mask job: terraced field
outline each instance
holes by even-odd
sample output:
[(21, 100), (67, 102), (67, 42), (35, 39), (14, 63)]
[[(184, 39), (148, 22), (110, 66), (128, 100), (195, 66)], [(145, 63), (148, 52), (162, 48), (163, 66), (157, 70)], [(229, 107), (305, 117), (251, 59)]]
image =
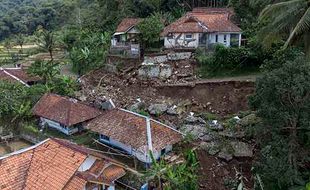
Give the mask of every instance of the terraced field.
[(29, 45), (24, 45), (22, 49), (18, 46), (15, 46), (9, 49), (7, 49), (4, 47), (0, 45), (0, 65), (12, 64), (13, 63), (25, 59), (31, 55), (37, 53), (37, 46), (33, 44), (27, 44)]

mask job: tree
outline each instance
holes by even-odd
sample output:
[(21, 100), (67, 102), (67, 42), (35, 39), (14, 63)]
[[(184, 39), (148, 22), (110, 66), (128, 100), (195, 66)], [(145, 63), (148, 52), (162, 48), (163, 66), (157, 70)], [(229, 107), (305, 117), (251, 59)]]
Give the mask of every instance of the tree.
[(23, 46), (25, 42), (25, 38), (23, 34), (19, 34), (17, 35), (16, 36), (16, 44), (20, 46), (21, 50), (22, 53), (23, 50)]
[(159, 190), (165, 189), (166, 190), (172, 190), (176, 189), (181, 190), (198, 190), (197, 173), (198, 163), (196, 154), (193, 150), (189, 150), (184, 153), (185, 160), (183, 163), (171, 164), (166, 164), (164, 160), (156, 161), (151, 153), (152, 160), (152, 166), (146, 173), (145, 177), (148, 179), (156, 178), (156, 183)]
[(36, 60), (35, 62), (31, 64), (27, 71), (30, 75), (35, 76), (41, 77), (44, 82), (48, 82), (50, 81), (58, 75), (60, 74), (60, 72), (59, 63), (52, 61), (46, 61)]
[(286, 41), (283, 48), (285, 48), (297, 41), (303, 40), (305, 51), (309, 59), (310, 53), (310, 4), (308, 0), (290, 0), (269, 5), (264, 9), (260, 15), (260, 21), (264, 23), (264, 22), (268, 22), (260, 31), (260, 35), (264, 42), (264, 43), (273, 42), (280, 38), (285, 37)]
[(55, 37), (52, 31), (49, 31), (42, 28), (39, 28), (36, 34), (36, 42), (39, 47), (43, 50), (48, 52), (50, 56), (51, 61), (53, 61), (53, 52), (55, 48), (56, 43), (55, 38)]
[(294, 61), (287, 62), (280, 68), (273, 70), (257, 80), (256, 91), (255, 95), (250, 98), (250, 104), (257, 112), (258, 116), (262, 118), (263, 123), (255, 128), (257, 137), (257, 142), (261, 145), (260, 160), (257, 165), (257, 171), (262, 177), (264, 183), (267, 189), (286, 189), (297, 184), (305, 183), (309, 175), (310, 168), (306, 164), (310, 158), (310, 117), (309, 113), (310, 107), (310, 63), (303, 58), (299, 58)]
[(164, 23), (163, 25), (160, 15), (159, 17), (160, 14), (154, 14), (140, 22), (137, 27), (139, 30), (141, 34), (141, 41), (143, 46), (145, 46), (142, 48), (146, 48), (146, 46), (150, 46), (154, 43), (159, 41), (160, 39), (160, 34), (164, 27)]

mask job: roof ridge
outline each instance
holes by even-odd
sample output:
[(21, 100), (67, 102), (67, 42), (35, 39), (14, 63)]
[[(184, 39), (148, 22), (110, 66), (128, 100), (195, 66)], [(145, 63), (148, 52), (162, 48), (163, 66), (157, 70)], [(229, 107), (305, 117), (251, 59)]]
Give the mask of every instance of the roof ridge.
[(4, 72), (4, 73), (8, 75), (14, 79), (25, 85), (27, 87), (29, 87), (29, 85), (22, 80), (16, 76), (10, 73), (5, 69), (1, 67), (0, 66), (0, 70)]
[(46, 139), (45, 140), (38, 143), (34, 145), (24, 149), (22, 149), (18, 151), (13, 152), (5, 155), (1, 157), (0, 156), (0, 160), (2, 160), (11, 156), (14, 156), (19, 154), (24, 153), (30, 150), (32, 150), (43, 144), (48, 141), (52, 139), (50, 138)]
[(26, 171), (25, 180), (23, 182), (22, 189), (25, 189), (26, 183), (29, 175), (29, 171), (33, 160), (34, 154), (35, 153), (34, 150), (36, 149), (32, 149), (31, 159), (30, 160), (29, 165)]

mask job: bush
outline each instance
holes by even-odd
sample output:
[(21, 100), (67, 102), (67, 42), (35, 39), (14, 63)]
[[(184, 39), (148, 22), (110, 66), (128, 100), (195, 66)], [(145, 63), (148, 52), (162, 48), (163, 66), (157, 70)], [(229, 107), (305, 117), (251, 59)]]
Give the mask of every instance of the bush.
[(243, 69), (258, 68), (262, 62), (258, 60), (258, 56), (250, 49), (245, 47), (226, 47), (222, 45), (216, 45), (213, 52), (206, 53), (198, 49), (196, 52), (196, 58), (201, 68), (201, 75), (215, 75), (214, 73), (221, 71), (229, 71), (232, 73), (235, 71), (239, 71)]

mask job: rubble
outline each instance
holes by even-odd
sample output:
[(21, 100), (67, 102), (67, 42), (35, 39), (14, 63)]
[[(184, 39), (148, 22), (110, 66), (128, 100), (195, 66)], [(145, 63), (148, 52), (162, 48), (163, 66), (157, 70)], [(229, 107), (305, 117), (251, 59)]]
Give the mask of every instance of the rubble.
[(133, 111), (144, 110), (146, 108), (146, 104), (144, 102), (138, 101), (140, 102), (135, 103), (129, 107), (129, 110)]
[(184, 120), (185, 123), (190, 124), (201, 124), (205, 125), (206, 123), (207, 122), (200, 117), (196, 117), (192, 115), (188, 115)]
[(223, 159), (228, 162), (232, 160), (233, 159), (233, 155), (229, 153), (227, 149), (225, 148), (223, 148), (219, 153), (217, 156), (218, 158)]
[(232, 154), (236, 157), (253, 157), (253, 149), (249, 144), (242, 142), (237, 141), (235, 142), (230, 142), (230, 144), (232, 148), (234, 153)]
[(167, 111), (168, 109), (168, 105), (166, 104), (151, 104), (148, 109), (149, 113), (153, 115), (161, 115)]
[(244, 127), (254, 125), (260, 122), (260, 118), (257, 117), (256, 114), (251, 114), (249, 115), (248, 115), (242, 118), (238, 123), (239, 124)]
[(225, 128), (216, 120), (211, 120), (213, 121), (209, 121), (208, 124), (211, 130), (217, 131), (221, 131)]

